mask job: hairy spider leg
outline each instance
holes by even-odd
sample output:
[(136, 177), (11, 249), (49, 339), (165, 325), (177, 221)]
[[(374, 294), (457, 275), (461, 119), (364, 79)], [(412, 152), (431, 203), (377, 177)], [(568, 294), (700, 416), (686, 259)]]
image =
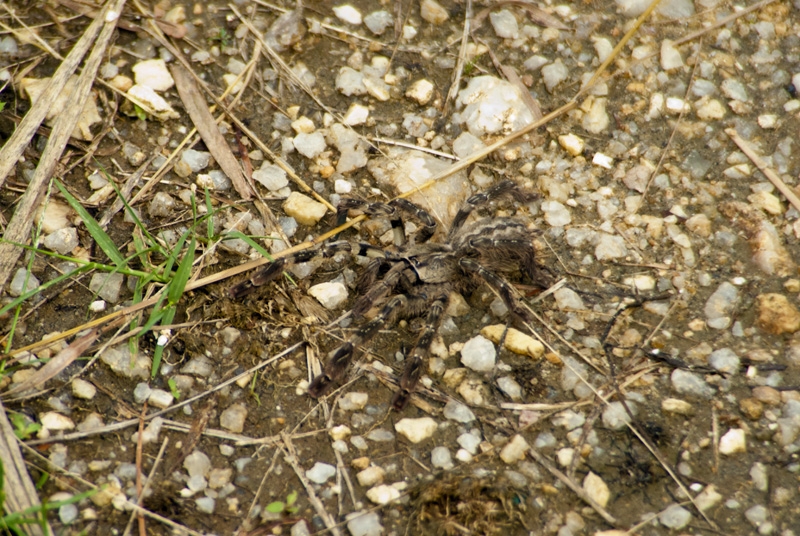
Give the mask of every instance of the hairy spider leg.
[(381, 326), (394, 320), (399, 309), (405, 308), (409, 299), (403, 295), (398, 295), (390, 299), (380, 310), (376, 317), (357, 329), (350, 339), (335, 350), (330, 353), (322, 373), (313, 379), (309, 387), (309, 395), (314, 398), (318, 398), (326, 394), (334, 384), (341, 381), (352, 359), (353, 353), (356, 346), (368, 341), (377, 333)]
[(511, 194), (516, 201), (525, 202), (532, 200), (534, 197), (518, 189), (515, 183), (509, 180), (504, 180), (492, 186), (484, 192), (469, 197), (464, 205), (460, 208), (453, 221), (449, 234), (451, 238), (459, 231), (473, 210), (505, 194)]
[(429, 354), (431, 345), (441, 323), (449, 298), (447, 294), (442, 294), (435, 298), (430, 306), (424, 327), (417, 340), (415, 345), (406, 361), (403, 374), (400, 380), (399, 389), (392, 398), (392, 405), (395, 410), (400, 411), (406, 406), (417, 385), (422, 373), (425, 361)]
[(363, 315), (373, 304), (393, 290), (400, 280), (401, 276), (406, 273), (407, 277), (416, 277), (412, 270), (408, 270), (408, 265), (404, 262), (398, 262), (391, 267), (382, 279), (370, 286), (366, 293), (357, 300), (352, 309), (353, 316), (356, 317)]
[(535, 251), (530, 240), (525, 238), (524, 237), (476, 237), (468, 240), (468, 245), (473, 249), (479, 251), (491, 251), (493, 255), (500, 254), (519, 259), (521, 272), (525, 273), (533, 282), (536, 278), (537, 268), (535, 261)]
[(531, 316), (520, 304), (514, 293), (513, 287), (501, 277), (484, 267), (473, 259), (467, 258), (463, 258), (459, 260), (459, 266), (467, 272), (475, 274), (481, 278), (497, 291), (507, 308), (515, 315), (525, 322), (529, 322), (533, 320)]
[(366, 214), (372, 216), (383, 216), (389, 219), (393, 233), (393, 244), (398, 247), (406, 245), (404, 225), (400, 212), (404, 212), (415, 218), (421, 225), (417, 235), (417, 243), (427, 241), (435, 232), (437, 225), (433, 217), (423, 209), (415, 204), (403, 198), (394, 199), (388, 203), (376, 202), (372, 203), (350, 198), (340, 200), (337, 210), (337, 227), (345, 222), (348, 210), (353, 209), (361, 210)]
[(255, 288), (263, 285), (273, 280), (287, 268), (297, 263), (306, 262), (317, 256), (321, 255), (326, 258), (331, 257), (341, 251), (351, 251), (351, 244), (345, 240), (326, 243), (318, 247), (311, 248), (297, 252), (282, 258), (278, 258), (263, 268), (257, 271), (247, 280), (241, 282), (231, 287), (228, 291), (230, 296), (235, 299), (250, 294)]

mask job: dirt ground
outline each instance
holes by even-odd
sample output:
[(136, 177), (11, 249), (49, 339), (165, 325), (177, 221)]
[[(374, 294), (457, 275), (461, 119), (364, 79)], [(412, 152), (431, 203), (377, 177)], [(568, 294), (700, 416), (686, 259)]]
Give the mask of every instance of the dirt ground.
[[(668, 1), (636, 28), (640, 8), (625, 2), (352, 1), (359, 23), (337, 2), (311, 2), (275, 28), (277, 16), (296, 5), (245, 1), (233, 3), (127, 2), (100, 65), (93, 91), (99, 117), (83, 140), (71, 138), (54, 173), (68, 195), (52, 182), (45, 185), (47, 203), (83, 205), (85, 213), (67, 207), (64, 229), (75, 229), (76, 247), (52, 257), (41, 212), (31, 216), (38, 252), (24, 251), (16, 264), (45, 284), (88, 259), (100, 265), (47, 287), (3, 313), (3, 403), (40, 501), (66, 501), (47, 516), (57, 534), (396, 534), (799, 534), (800, 330), (798, 259), (800, 230), (797, 142), (800, 23), (794, 3), (765, 1), (744, 14), (745, 3)], [(344, 380), (327, 396), (314, 400), (307, 387), (328, 356), (381, 309), (380, 299), (365, 317), (342, 317), (357, 301), (355, 279), (368, 268), (353, 254), (307, 260), (240, 299), (229, 291), (266, 262), (243, 236), (280, 258), (328, 237), (337, 224), (334, 206), (343, 198), (388, 202), (402, 192), (378, 179), (373, 166), (396, 148), (426, 151), (459, 177), (455, 191), (420, 190), (418, 202), (447, 229), (448, 211), (506, 178), (532, 199), (499, 198), (477, 209), (474, 220), (513, 218), (529, 228), (539, 275), (508, 274), (514, 294), (531, 316), (510, 315), (495, 287), (483, 281), (450, 301), (411, 403), (399, 412), (390, 405), (405, 362), (425, 323), (421, 316), (388, 323), (359, 348)], [(8, 140), (32, 105), (21, 81), (50, 78), (92, 19), (77, 2), (6, 3), (0, 45), (2, 139)], [(513, 113), (496, 119), (506, 126), (477, 135), (451, 86), (463, 89), (481, 75), (505, 81), (534, 120), (557, 111), (521, 137), (512, 136)], [(173, 110), (161, 116), (127, 98), (139, 64), (161, 58), (170, 68), (183, 63), (193, 74), (157, 92)], [(0, 191), (4, 234), (47, 144), (60, 109), (32, 138)], [(489, 369), (473, 369), (462, 357), (490, 324), (513, 328), (545, 345), (529, 354), (493, 344)], [(363, 221), (353, 214), (337, 237), (392, 251), (390, 219), (380, 215)], [(369, 110), (368, 120), (347, 125), (363, 163), (341, 172), (345, 149), (332, 139), (356, 103)], [(125, 260), (121, 269), (93, 229), (121, 193), (130, 204), (111, 213), (104, 232)], [(125, 275), (117, 297), (107, 299), (89, 280), (107, 267)], [(347, 289), (347, 301), (326, 309), (308, 290), (328, 281)], [(214, 138), (183, 89), (189, 86), (222, 118)], [(297, 192), (325, 213), (314, 217), (286, 205)], [(342, 90), (344, 67), (366, 79), (364, 90)], [(453, 157), (468, 131), (484, 144)], [(206, 166), (189, 162), (185, 148), (213, 154)], [(304, 144), (321, 132), (325, 147), (309, 158)], [(243, 179), (238, 184), (218, 149), (221, 142)], [(433, 87), (426, 101), (411, 86), (424, 79)], [(281, 177), (277, 187), (259, 181), (258, 169)], [(405, 226), (411, 241), (422, 225), (412, 216)], [(44, 338), (74, 329), (62, 341), (39, 344)], [(444, 213), (426, 204), (435, 196), (444, 197)], [(404, 430), (432, 424), (418, 439)], [(447, 246), (447, 233), (440, 230), (430, 241)], [(8, 284), (1, 305), (15, 304)], [(244, 88), (224, 93), (233, 79)]]

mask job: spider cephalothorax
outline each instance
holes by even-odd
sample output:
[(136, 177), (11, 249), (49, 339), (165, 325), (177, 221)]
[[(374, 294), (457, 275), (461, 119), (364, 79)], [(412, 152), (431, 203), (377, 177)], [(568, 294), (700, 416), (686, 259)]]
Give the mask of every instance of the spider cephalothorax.
[[(446, 237), (440, 241), (427, 241), (436, 231), (436, 221), (424, 210), (404, 199), (397, 199), (388, 203), (370, 203), (351, 199), (341, 200), (339, 214), (342, 222), (349, 209), (360, 209), (369, 215), (381, 215), (390, 218), (394, 231), (395, 247), (389, 251), (366, 244), (335, 241), (277, 260), (254, 274), (250, 279), (230, 288), (231, 296), (238, 297), (276, 277), (288, 264), (307, 261), (317, 254), (328, 257), (339, 251), (353, 251), (372, 258), (357, 280), (358, 297), (352, 309), (353, 317), (359, 320), (374, 305), (381, 306), (376, 315), (359, 326), (348, 340), (329, 354), (322, 373), (314, 378), (309, 387), (309, 394), (315, 398), (322, 396), (343, 379), (357, 346), (368, 341), (382, 327), (399, 319), (425, 316), (425, 324), (407, 358), (400, 384), (392, 402), (395, 409), (402, 409), (415, 389), (422, 372), (430, 347), (441, 322), (451, 291), (469, 295), (484, 281), (497, 292), (513, 315), (523, 318), (528, 316), (515, 298), (513, 290), (503, 276), (519, 272), (534, 281), (536, 270), (532, 232), (519, 220), (512, 218), (482, 218), (470, 223), (465, 223), (474, 209), (501, 195), (509, 194), (519, 201), (530, 201), (530, 196), (517, 189), (511, 181), (502, 181), (483, 193), (472, 196), (458, 212)], [(414, 244), (406, 244), (400, 213), (407, 213), (420, 221), (421, 229)]]

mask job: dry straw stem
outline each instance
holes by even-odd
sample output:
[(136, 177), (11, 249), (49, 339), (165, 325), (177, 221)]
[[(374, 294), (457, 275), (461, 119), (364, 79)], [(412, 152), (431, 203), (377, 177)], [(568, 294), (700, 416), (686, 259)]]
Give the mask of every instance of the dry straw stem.
[[(7, 412), (0, 401), (0, 460), (2, 460), (4, 472), (4, 479), (3, 488), (6, 494), (5, 501), (3, 505), (5, 512), (10, 513), (20, 512), (32, 507), (39, 506), (40, 502), (35, 488), (31, 480), (21, 454), (17, 438), (7, 416)], [(43, 532), (39, 525), (27, 524), (20, 527), (28, 534), (32, 536), (47, 535), (53, 534), (52, 528), (46, 523), (47, 532)]]
[(745, 140), (740, 137), (735, 129), (729, 128), (724, 131), (742, 151), (774, 185), (799, 212), (800, 210), (800, 199), (795, 193), (766, 163)]
[[(94, 31), (96, 22), (100, 21), (102, 29), (75, 87), (71, 100), (74, 104), (58, 115), (50, 137), (29, 185), (21, 198), (4, 235), (5, 242), (0, 245), (0, 288), (4, 286), (22, 250), (11, 243), (26, 243), (34, 221), (33, 213), (37, 210), (58, 163), (90, 93), (97, 69), (105, 54), (106, 49), (113, 35), (120, 12), (125, 0), (116, 0), (114, 4), (109, 3), (104, 11), (104, 16), (91, 24), (87, 32)], [(20, 155), (12, 151), (6, 154), (5, 148), (0, 153), (0, 180), (3, 180)], [(42, 98), (34, 109), (38, 109), (40, 104), (45, 109), (35, 115), (32, 123), (45, 114), (57, 94), (53, 92), (49, 101)], [(62, 72), (67, 79), (72, 70)], [(37, 128), (41, 120), (34, 124)], [(49, 93), (50, 87), (44, 93)]]

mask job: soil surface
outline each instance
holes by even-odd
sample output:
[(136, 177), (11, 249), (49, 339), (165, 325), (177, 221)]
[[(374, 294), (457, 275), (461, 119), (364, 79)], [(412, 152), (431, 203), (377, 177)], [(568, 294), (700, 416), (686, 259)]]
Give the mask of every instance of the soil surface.
[[(57, 501), (96, 488), (96, 494), (52, 511), (48, 520), (58, 534), (120, 534), (143, 523), (147, 534), (624, 534), (799, 534), (800, 409), (799, 206), (793, 204), (800, 165), (797, 149), (800, 19), (792, 2), (774, 1), (739, 17), (745, 3), (664, 0), (615, 57), (610, 54), (645, 8), (628, 2), (416, 2), (389, 0), (346, 4), (314, 2), (274, 26), (280, 14), (297, 6), (262, 2), (128, 5), (93, 86), (100, 118), (88, 139), (68, 145), (57, 177), (87, 213), (69, 210), (62, 226), (34, 228), (41, 251), (21, 257), (19, 266), (45, 284), (85, 259), (114, 266), (86, 220), (100, 220), (118, 196), (111, 183), (134, 203), (116, 212), (104, 231), (127, 260), (118, 298), (91, 284), (95, 269), (50, 286), (4, 314), (4, 403), (10, 420), (29, 447), (22, 450), (42, 500)], [(262, 256), (243, 236), (278, 258), (292, 259), (285, 249), (322, 238), (339, 224), (334, 208), (343, 197), (385, 203), (403, 193), (402, 178), (425, 173), (397, 156), (412, 147), (450, 167), (556, 109), (562, 113), (467, 166), (449, 187), (426, 186), (411, 199), (433, 215), (439, 228), (430, 243), (447, 246), (451, 216), (468, 198), (508, 179), (530, 198), (501, 196), (476, 208), (470, 222), (511, 218), (527, 226), (538, 269), (503, 271), (527, 317), (511, 314), (495, 286), (465, 271), (468, 293), (451, 295), (417, 391), (402, 411), (390, 405), (406, 360), (425, 324), (424, 315), (384, 323), (373, 338), (359, 345), (346, 375), (328, 395), (314, 400), (307, 388), (328, 357), (386, 305), (382, 296), (365, 315), (347, 315), (358, 298), (357, 280), (369, 263), (353, 253), (304, 258), (246, 296), (233, 298), (230, 288), (249, 279)], [(4, 140), (32, 105), (19, 80), (51, 77), (61, 62), (25, 33), (21, 23), (64, 56), (90, 22), (62, 2), (42, 7), (11, 1), (16, 17), (2, 16), (12, 31), (0, 35)], [(125, 98), (148, 59), (178, 66), (180, 54), (209, 107), (219, 98), (226, 109), (218, 128), (254, 194), (250, 199), (222, 172), (215, 149), (191, 131), (199, 121), (174, 85), (156, 91), (175, 111), (164, 122)], [(98, 318), (104, 333), (32, 395), (12, 391), (75, 338), (20, 354), (15, 351)], [(126, 315), (124, 325), (107, 316), (153, 296), (182, 270), (190, 270), (190, 283), (169, 314), (141, 335), (116, 339), (149, 322), (153, 306)], [(43, 127), (0, 192), (3, 223), (10, 219), (48, 140)], [(463, 91), (483, 76), (513, 102), (483, 114), (498, 126), (480, 128), (465, 96), (448, 95), (455, 79)], [(337, 238), (396, 252), (389, 217), (376, 214), (341, 231)], [(76, 246), (54, 258), (45, 238), (61, 229), (77, 232)], [(315, 285), (332, 282), (348, 293), (342, 304), (315, 299)], [(530, 337), (531, 352), (510, 351), (508, 327)], [(421, 220), (403, 213), (408, 241), (417, 244)], [(593, 87), (582, 89), (608, 56), (614, 58)], [(501, 338), (481, 347), (489, 325), (500, 325)], [(53, 185), (47, 201), (67, 208), (67, 199)], [(164, 280), (142, 277), (167, 265), (174, 273)], [(147, 514), (139, 521), (131, 508), (141, 494)], [(384, 181), (376, 167), (394, 165), (396, 175)], [(299, 210), (287, 202), (299, 193), (305, 197)], [(240, 73), (234, 93), (222, 95)], [(336, 138), (354, 132), (350, 145)]]

